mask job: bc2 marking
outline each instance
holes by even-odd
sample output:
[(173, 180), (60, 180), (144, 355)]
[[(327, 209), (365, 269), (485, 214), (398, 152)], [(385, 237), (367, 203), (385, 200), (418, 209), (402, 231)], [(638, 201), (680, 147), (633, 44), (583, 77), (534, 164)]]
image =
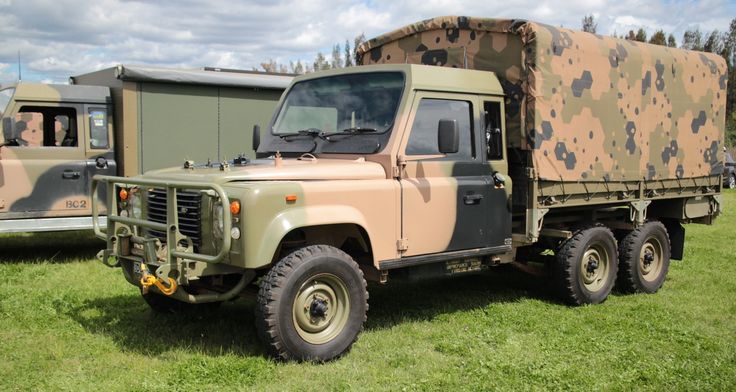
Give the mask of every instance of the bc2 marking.
[(67, 200), (65, 205), (67, 209), (83, 209), (87, 208), (87, 200)]

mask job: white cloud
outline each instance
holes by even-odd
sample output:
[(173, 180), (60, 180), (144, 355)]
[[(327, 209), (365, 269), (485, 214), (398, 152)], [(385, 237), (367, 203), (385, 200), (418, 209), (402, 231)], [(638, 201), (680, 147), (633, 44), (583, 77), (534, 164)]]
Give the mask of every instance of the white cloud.
[(725, 31), (736, 10), (736, 5), (726, 0), (666, 0), (650, 1), (628, 0), (574, 0), (559, 2), (541, 0), (513, 2), (482, 2), (471, 0), (251, 0), (213, 0), (206, 2), (191, 0), (162, 0), (155, 2), (100, 0), (93, 2), (78, 0), (0, 0), (0, 81), (15, 80), (17, 53), (21, 52), (24, 78), (49, 79), (65, 82), (69, 76), (120, 63), (145, 64), (178, 67), (196, 67), (209, 66), (249, 69), (270, 58), (283, 63), (300, 60), (309, 64), (319, 50), (326, 54), (335, 43), (343, 44), (363, 32), (369, 38), (419, 20), (442, 15), (463, 15), (506, 18), (525, 18), (578, 29), (584, 14), (596, 14), (599, 33), (608, 34), (644, 27), (650, 33), (660, 28), (673, 33), (679, 40), (686, 29), (697, 27), (706, 32), (715, 28)]

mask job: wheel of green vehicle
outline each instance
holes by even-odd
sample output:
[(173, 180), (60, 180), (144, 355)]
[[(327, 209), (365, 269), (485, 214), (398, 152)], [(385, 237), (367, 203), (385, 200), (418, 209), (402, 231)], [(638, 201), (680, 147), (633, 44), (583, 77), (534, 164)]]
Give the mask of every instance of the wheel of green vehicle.
[(620, 254), (617, 287), (625, 292), (632, 292), (655, 293), (662, 285), (666, 277), (670, 262), (670, 242), (665, 226), (659, 221), (650, 221), (627, 234), (620, 243), (619, 254)]
[(141, 294), (144, 300), (154, 312), (171, 314), (184, 313), (202, 312), (204, 313), (214, 311), (220, 306), (221, 302), (214, 302), (198, 304), (192, 304), (180, 301), (170, 297), (152, 292)]
[(338, 357), (348, 351), (362, 329), (368, 307), (366, 283), (357, 264), (349, 255), (334, 247), (323, 245), (314, 245), (299, 249), (280, 260), (262, 280), (257, 299), (256, 314), (256, 326), (270, 353), (276, 357), (285, 360), (306, 360), (322, 362)]
[(617, 256), (616, 241), (611, 230), (601, 226), (595, 226), (578, 231), (569, 239), (562, 243), (556, 254), (555, 277), (559, 293), (564, 301), (573, 305), (596, 304), (605, 301), (612, 289), (615, 281), (617, 266)]

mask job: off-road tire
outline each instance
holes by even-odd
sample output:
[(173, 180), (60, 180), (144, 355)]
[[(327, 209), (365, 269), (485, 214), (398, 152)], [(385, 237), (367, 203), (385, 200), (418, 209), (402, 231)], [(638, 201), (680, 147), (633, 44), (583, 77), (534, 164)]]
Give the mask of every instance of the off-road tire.
[(562, 300), (571, 305), (597, 304), (605, 301), (613, 288), (615, 282), (617, 270), (617, 249), (615, 237), (608, 228), (601, 226), (593, 226), (575, 232), (573, 236), (560, 245), (556, 253), (556, 260), (553, 270), (558, 293)]
[(192, 304), (180, 301), (170, 297), (152, 292), (141, 294), (144, 300), (153, 311), (157, 313), (170, 314), (199, 313), (203, 313), (214, 312), (221, 304), (221, 302), (214, 302), (198, 304)]
[[(622, 240), (619, 247), (619, 268), (617, 284), (617, 289), (629, 293), (639, 292), (644, 293), (655, 293), (663, 284), (669, 269), (671, 252), (669, 238), (666, 228), (661, 222), (651, 221), (630, 232)], [(647, 251), (653, 256), (648, 265), (644, 264)]]
[[(366, 282), (356, 262), (346, 253), (334, 247), (325, 245), (314, 245), (301, 248), (286, 256), (273, 266), (261, 282), (255, 312), (256, 327), (270, 354), (281, 360), (290, 360), (324, 362), (339, 357), (349, 350), (363, 328), (368, 308), (368, 295)], [(308, 306), (301, 307), (311, 294), (304, 294), (307, 289), (322, 286), (327, 293), (332, 288), (334, 297), (326, 303), (333, 313), (321, 314), (329, 328), (334, 328), (330, 323), (337, 323), (331, 335), (321, 337), (324, 341), (314, 342), (320, 337), (305, 332), (303, 316), (298, 319), (298, 311), (303, 308), (306, 313)], [(312, 317), (310, 305), (308, 317)], [(343, 312), (339, 311), (341, 304)]]

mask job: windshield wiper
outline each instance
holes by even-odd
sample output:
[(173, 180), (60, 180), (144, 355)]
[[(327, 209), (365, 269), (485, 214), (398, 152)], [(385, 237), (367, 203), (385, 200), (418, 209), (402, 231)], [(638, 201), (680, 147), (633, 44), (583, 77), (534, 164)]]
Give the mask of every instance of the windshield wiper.
[(321, 136), (326, 137), (337, 135), (350, 135), (368, 133), (375, 133), (379, 131), (375, 128), (363, 127), (349, 127), (351, 128), (346, 128), (338, 132), (323, 133)]
[(324, 135), (321, 129), (315, 128), (309, 128), (305, 129), (299, 130), (295, 133), (281, 134), (278, 136), (282, 139), (288, 139), (293, 137), (304, 136), (311, 136), (312, 138), (317, 137), (324, 138)]

